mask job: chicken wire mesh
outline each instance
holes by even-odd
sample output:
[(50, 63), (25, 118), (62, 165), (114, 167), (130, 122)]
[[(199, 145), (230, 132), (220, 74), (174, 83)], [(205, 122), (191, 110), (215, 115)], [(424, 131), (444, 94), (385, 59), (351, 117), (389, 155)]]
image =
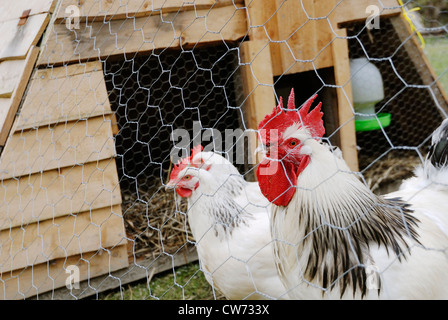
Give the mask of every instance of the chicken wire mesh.
[[(332, 43), (325, 44), (312, 59), (312, 69), (291, 73), (288, 67), (272, 77), (272, 83), (264, 83), (243, 55), (243, 43), (252, 40), (254, 28), (261, 31), (271, 44), (284, 44), (282, 54), (292, 56), (293, 66), (308, 64), (289, 42), (308, 22), (329, 21), (345, 1), (339, 1), (322, 15), (308, 15), (305, 24), (296, 25), (280, 40), (272, 38), (268, 27), (276, 19), (282, 22), (281, 9), (287, 1), (275, 1), (274, 14), (259, 26), (249, 11), (257, 1), (212, 1), (211, 5), (201, 1), (162, 1), (158, 4), (137, 0), (106, 7), (96, 1), (84, 3), (61, 1), (57, 4), (54, 15), (72, 5), (74, 9), (82, 7), (77, 27), (71, 29), (66, 26), (66, 19), (53, 19), (40, 46), (45, 50), (25, 93), (9, 141), (2, 151), (1, 164), (3, 198), (0, 243), (0, 296), (7, 299), (36, 298), (127, 298), (125, 290), (129, 283), (143, 279), (140, 299), (171, 299), (171, 292), (181, 292), (174, 298), (195, 299), (199, 281), (206, 283), (206, 299), (222, 299), (220, 288), (204, 281), (214, 274), (206, 265), (196, 264), (183, 279), (178, 272), (178, 266), (196, 259), (197, 240), (192, 233), (188, 215), (194, 205), (166, 187), (173, 168), (174, 131), (185, 129), (191, 139), (182, 149), (188, 154), (198, 141), (230, 160), (246, 181), (254, 181), (257, 164), (238, 161), (233, 157), (242, 142), (246, 156), (251, 152), (249, 143), (237, 134), (228, 145), (220, 144), (216, 136), (226, 137), (226, 129), (247, 131), (252, 115), (246, 108), (255, 92), (247, 89), (247, 66), (258, 87), (270, 88), (277, 104), (280, 96), (286, 99), (292, 87), (296, 93), (296, 106), (300, 106), (316, 92), (323, 104), (326, 140), (337, 146), (341, 143), (340, 131), (346, 124), (338, 123), (337, 98), (339, 87), (333, 66), (318, 67), (318, 58)], [(427, 66), (417, 65), (407, 46), (412, 36), (399, 34), (390, 17), (379, 17), (380, 28), (369, 28), (364, 20), (343, 23), (348, 33), (342, 37), (331, 28), (331, 39), (346, 39), (350, 59), (365, 57), (379, 69), (384, 85), (384, 98), (375, 105), (375, 112), (392, 114), (391, 125), (372, 131), (356, 131), (357, 157), (363, 179), (375, 192), (382, 193), (388, 186), (411, 176), (415, 166), (422, 162), (428, 150), (431, 134), (447, 115), (446, 101), (440, 100), (437, 84), (447, 84), (447, 62), (442, 52), (447, 44), (447, 8), (438, 2), (406, 1), (406, 9), (421, 6), (420, 14), (414, 13), (414, 23), (426, 41), (426, 49), (436, 70), (438, 83), (422, 79), (421, 72)], [(217, 31), (207, 26), (221, 7), (231, 12)], [(235, 28), (238, 38), (225, 32), (237, 15), (245, 21), (243, 30)], [(197, 24), (205, 25), (205, 31), (192, 44), (185, 40)], [(153, 277), (163, 271), (170, 277), (163, 288)], [(273, 297), (254, 286), (253, 292), (267, 299)], [(172, 39), (166, 39), (170, 29), (178, 30), (182, 31)], [(230, 255), (228, 259), (249, 265), (249, 261)], [(380, 1), (373, 1), (381, 12), (389, 7)], [(163, 38), (167, 45), (156, 48), (155, 39)], [(297, 6), (307, 7), (308, 1), (297, 1)], [(151, 26), (151, 34), (145, 33), (145, 26)], [(207, 132), (211, 133), (205, 141), (200, 139)], [(109, 48), (102, 43), (103, 36), (109, 43)], [(172, 45), (180, 39), (186, 44)], [(403, 10), (397, 2), (393, 9)], [(45, 41), (54, 41), (52, 49)], [(88, 63), (99, 62), (94, 69)], [(57, 32), (66, 27), (64, 36)], [(87, 59), (84, 52), (94, 52)], [(106, 290), (118, 290), (117, 295)]]

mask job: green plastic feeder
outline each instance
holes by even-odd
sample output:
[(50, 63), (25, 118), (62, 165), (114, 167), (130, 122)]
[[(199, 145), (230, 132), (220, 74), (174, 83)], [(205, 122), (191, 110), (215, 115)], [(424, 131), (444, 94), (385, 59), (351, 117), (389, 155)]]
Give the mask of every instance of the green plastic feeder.
[(382, 78), (378, 69), (374, 64), (369, 62), (367, 58), (359, 58), (350, 60), (350, 67), (352, 82), (352, 87), (354, 107), (356, 113), (355, 120), (355, 127), (356, 131), (366, 131), (379, 130), (390, 125), (391, 121), (391, 114), (385, 113), (376, 114), (375, 109), (375, 105), (379, 102), (384, 99), (384, 91)]
[(355, 120), (355, 130), (359, 132), (362, 131), (366, 131), (379, 130), (382, 128), (388, 127), (390, 125), (391, 121), (391, 114), (387, 113), (380, 113), (376, 117), (372, 118), (360, 119)]

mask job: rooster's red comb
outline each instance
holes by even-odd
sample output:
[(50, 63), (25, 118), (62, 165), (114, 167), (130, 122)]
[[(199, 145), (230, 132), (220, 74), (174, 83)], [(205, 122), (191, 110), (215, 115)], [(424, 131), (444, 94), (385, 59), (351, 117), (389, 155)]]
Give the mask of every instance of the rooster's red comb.
[(177, 180), (179, 172), (191, 164), (192, 164), (192, 160), (194, 156), (203, 150), (203, 146), (199, 144), (192, 149), (191, 152), (190, 156), (185, 157), (178, 161), (178, 163), (174, 165), (173, 169), (171, 172), (170, 176), (170, 180)]
[(266, 115), (264, 119), (260, 122), (258, 127), (261, 137), (263, 143), (267, 145), (270, 140), (270, 130), (278, 130), (277, 133), (279, 136), (289, 127), (295, 124), (300, 123), (309, 130), (313, 137), (318, 138), (324, 137), (325, 129), (323, 125), (321, 107), (322, 103), (320, 102), (310, 113), (309, 110), (313, 102), (317, 96), (316, 94), (306, 101), (304, 105), (299, 110), (295, 110), (294, 93), (294, 89), (291, 89), (291, 92), (288, 101), (287, 109), (283, 110), (283, 100), (280, 96), (279, 105), (274, 108), (271, 114)]

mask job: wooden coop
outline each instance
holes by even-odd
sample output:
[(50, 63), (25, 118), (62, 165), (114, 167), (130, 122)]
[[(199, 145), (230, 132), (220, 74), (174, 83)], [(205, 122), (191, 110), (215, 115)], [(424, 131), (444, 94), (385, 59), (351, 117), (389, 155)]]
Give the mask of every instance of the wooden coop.
[[(376, 61), (385, 79), (386, 99), (382, 109), (398, 115), (407, 103), (418, 100), (421, 105), (400, 116), (389, 133), (395, 145), (404, 145), (405, 137), (414, 137), (407, 145), (420, 146), (448, 111), (446, 96), (420, 47), (418, 39), (403, 15), (403, 10), (395, 0), (325, 0), (194, 0), (139, 0), (117, 1), (89, 0), (17, 0), (0, 8), (0, 32), (4, 38), (0, 45), (0, 299), (48, 298), (61, 299), (82, 298), (141, 279), (197, 259), (194, 243), (188, 233), (185, 220), (162, 187), (169, 171), (170, 133), (176, 127), (192, 128), (196, 119), (206, 128), (257, 128), (258, 122), (276, 105), (279, 96), (286, 97), (291, 87), (295, 87), (297, 107), (317, 91), (324, 104), (326, 136), (340, 148), (351, 169), (357, 171), (366, 169), (356, 144), (372, 150), (364, 157), (382, 157), (385, 151), (369, 145), (372, 135), (356, 132), (349, 59), (367, 55), (372, 58), (387, 57)], [(378, 5), (382, 29), (366, 30), (367, 6)], [(79, 287), (68, 288), (67, 281), (72, 265), (78, 267)], [(421, 134), (415, 137), (415, 118), (427, 119), (418, 129)], [(413, 88), (407, 89), (393, 76), (398, 73)], [(375, 140), (381, 139), (381, 133), (373, 133)], [(170, 246), (171, 237), (179, 241)]]

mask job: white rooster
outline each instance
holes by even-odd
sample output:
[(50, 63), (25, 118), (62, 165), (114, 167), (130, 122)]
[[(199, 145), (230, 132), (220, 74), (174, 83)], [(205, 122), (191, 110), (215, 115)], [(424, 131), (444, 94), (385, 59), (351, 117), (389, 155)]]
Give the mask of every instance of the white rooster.
[(362, 183), (341, 158), (333, 154), (326, 145), (320, 141), (325, 131), (322, 120), (321, 103), (309, 113), (315, 95), (297, 111), (294, 105), (294, 92), (291, 91), (287, 108), (283, 110), (282, 101), (259, 125), (259, 132), (267, 154), (257, 168), (257, 176), (262, 193), (273, 203), (271, 215), (275, 254), (279, 267), (279, 273), (292, 299), (448, 299), (448, 184), (447, 153), (448, 120), (434, 133), (432, 150), (422, 169), (416, 169), (416, 177), (404, 182), (399, 191), (383, 196), (377, 196)]
[(207, 280), (211, 285), (219, 289), (227, 299), (287, 299), (286, 290), (278, 276), (274, 260), (272, 244), (270, 235), (269, 202), (263, 197), (256, 182), (251, 183), (244, 180), (235, 167), (227, 160), (214, 152), (201, 152), (203, 147), (199, 146), (193, 150), (190, 157), (184, 158), (173, 168), (167, 187), (174, 187), (179, 196), (188, 198), (188, 207), (187, 216), (189, 225), (196, 242), (199, 260)]

